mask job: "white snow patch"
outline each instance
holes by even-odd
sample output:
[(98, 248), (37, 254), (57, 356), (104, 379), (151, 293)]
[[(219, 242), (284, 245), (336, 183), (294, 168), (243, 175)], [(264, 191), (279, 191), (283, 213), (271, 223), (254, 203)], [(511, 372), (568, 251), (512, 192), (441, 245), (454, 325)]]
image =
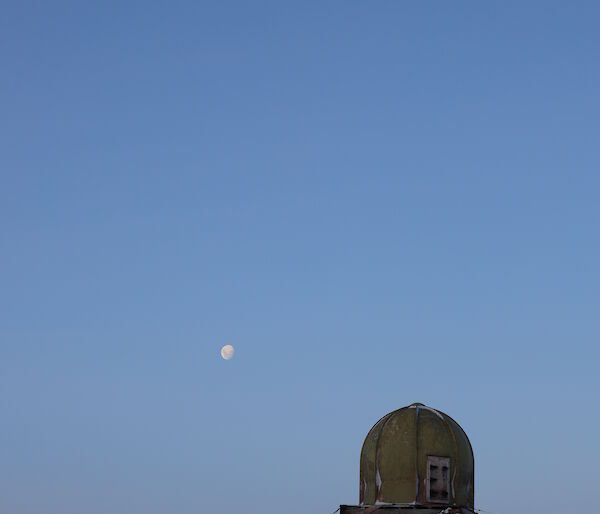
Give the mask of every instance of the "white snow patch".
[(440, 412), (430, 407), (423, 405), (412, 405), (408, 407), (411, 408), (413, 408), (426, 410), (431, 412), (435, 414), (441, 419), (443, 420), (444, 418)]

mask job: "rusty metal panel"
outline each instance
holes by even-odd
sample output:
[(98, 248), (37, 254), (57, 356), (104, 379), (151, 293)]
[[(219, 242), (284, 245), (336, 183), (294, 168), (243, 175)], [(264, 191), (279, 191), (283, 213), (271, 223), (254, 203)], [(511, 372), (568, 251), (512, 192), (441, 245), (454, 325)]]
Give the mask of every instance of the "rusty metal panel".
[(415, 413), (409, 409), (404, 409), (397, 412), (388, 419), (381, 433), (378, 443), (377, 461), (378, 465), (378, 473), (375, 478), (378, 489), (377, 501), (387, 503), (409, 503), (415, 500), (416, 490), (415, 475), (418, 456), (416, 441), (418, 434)]

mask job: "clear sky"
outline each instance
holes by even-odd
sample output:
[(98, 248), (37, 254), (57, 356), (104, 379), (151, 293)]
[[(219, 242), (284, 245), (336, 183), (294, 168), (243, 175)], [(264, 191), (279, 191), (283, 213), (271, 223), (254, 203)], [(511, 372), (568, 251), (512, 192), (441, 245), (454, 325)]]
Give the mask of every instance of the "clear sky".
[[(251, 2), (3, 2), (0, 20), (0, 412), (0, 512), (8, 514), (282, 514), (330, 514), (341, 503), (357, 503), (360, 447), (369, 428), (388, 411), (418, 401), (447, 412), (468, 431), (476, 456), (476, 505), (496, 514), (580, 512), (597, 502), (599, 442), (600, 169), (600, 8), (596, 1), (545, 1), (485, 2), (357, 1)], [(227, 342), (237, 347), (233, 361), (222, 361), (218, 350)]]

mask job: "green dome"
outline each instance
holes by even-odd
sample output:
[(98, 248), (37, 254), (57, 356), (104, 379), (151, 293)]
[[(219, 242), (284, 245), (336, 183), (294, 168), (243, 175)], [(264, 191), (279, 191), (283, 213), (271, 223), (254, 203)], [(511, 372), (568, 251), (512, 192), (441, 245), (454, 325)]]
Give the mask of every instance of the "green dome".
[(414, 504), (426, 506), (449, 505), (474, 508), (474, 460), (471, 444), (463, 429), (450, 417), (439, 411), (419, 403), (408, 406), (392, 412), (380, 419), (369, 432), (362, 447), (360, 466), (360, 503), (369, 505), (385, 503), (396, 504)]

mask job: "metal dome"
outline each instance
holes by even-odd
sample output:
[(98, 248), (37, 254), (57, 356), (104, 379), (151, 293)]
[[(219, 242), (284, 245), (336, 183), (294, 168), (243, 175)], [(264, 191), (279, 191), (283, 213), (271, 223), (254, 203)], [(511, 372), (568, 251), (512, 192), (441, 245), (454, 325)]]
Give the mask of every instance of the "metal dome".
[(360, 503), (364, 505), (385, 504), (407, 504), (434, 507), (445, 505), (470, 508), (474, 508), (474, 459), (471, 444), (463, 429), (451, 418), (442, 412), (419, 403), (408, 406), (392, 412), (380, 419), (369, 432), (362, 447), (360, 463)]

